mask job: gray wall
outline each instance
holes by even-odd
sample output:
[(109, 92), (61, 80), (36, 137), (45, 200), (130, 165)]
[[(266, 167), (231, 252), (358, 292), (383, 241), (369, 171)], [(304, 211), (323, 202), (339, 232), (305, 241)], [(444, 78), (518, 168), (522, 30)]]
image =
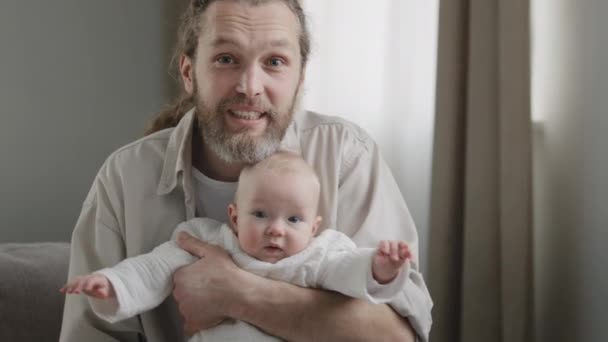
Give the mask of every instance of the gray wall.
[(177, 1), (163, 0), (29, 0), (1, 0), (0, 8), (0, 242), (69, 240), (84, 198), (98, 169), (109, 154), (120, 146), (141, 136), (146, 123), (167, 99), (173, 89), (168, 72), (170, 48), (172, 44)]
[(534, 102), (535, 113), (540, 121), (535, 138), (535, 268), (537, 272), (535, 281), (537, 342), (570, 341), (601, 342), (608, 341), (608, 179), (608, 24), (605, 16), (608, 11), (608, 1), (534, 0), (535, 45)]

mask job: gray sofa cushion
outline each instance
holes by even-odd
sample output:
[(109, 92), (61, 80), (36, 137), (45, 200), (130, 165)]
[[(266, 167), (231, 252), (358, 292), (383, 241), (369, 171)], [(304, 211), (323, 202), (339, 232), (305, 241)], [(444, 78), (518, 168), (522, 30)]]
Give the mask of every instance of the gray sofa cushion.
[(0, 244), (0, 341), (57, 341), (59, 337), (64, 297), (58, 290), (66, 281), (69, 257), (69, 243), (27, 243), (25, 244)]

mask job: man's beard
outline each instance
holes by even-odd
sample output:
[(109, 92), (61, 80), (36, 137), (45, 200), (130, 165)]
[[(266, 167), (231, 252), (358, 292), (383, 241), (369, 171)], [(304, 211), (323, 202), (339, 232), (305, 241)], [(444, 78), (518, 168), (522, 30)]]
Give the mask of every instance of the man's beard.
[(256, 163), (266, 158), (278, 150), (282, 140), (293, 117), (299, 91), (299, 88), (294, 95), (291, 105), (285, 113), (276, 112), (270, 105), (255, 104), (264, 109), (264, 114), (268, 122), (266, 129), (260, 136), (250, 136), (246, 128), (236, 132), (231, 132), (229, 127), (227, 127), (224, 116), (228, 115), (227, 108), (236, 104), (252, 105), (242, 94), (235, 97), (221, 100), (215, 109), (211, 109), (199, 95), (196, 83), (194, 89), (194, 98), (200, 133), (204, 143), (212, 153), (227, 163)]

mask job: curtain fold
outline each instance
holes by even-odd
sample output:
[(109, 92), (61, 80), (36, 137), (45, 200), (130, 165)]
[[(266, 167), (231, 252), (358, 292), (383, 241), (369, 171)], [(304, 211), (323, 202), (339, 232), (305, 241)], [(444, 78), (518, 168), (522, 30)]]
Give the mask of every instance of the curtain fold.
[(529, 0), (441, 0), (440, 5), (435, 129), (432, 180), (429, 249), (429, 286), (435, 303), (432, 341), (464, 341), (469, 342), (530, 341), (532, 337), (532, 269), (530, 67)]

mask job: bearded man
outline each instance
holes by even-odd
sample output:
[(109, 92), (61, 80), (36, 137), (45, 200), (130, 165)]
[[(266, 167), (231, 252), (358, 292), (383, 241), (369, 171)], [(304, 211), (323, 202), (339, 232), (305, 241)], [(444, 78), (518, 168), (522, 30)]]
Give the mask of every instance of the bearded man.
[[(354, 124), (341, 119), (297, 110), (310, 44), (305, 17), (298, 0), (192, 0), (182, 20), (177, 54), (183, 93), (175, 105), (157, 117), (146, 136), (114, 152), (102, 166), (85, 201), (72, 238), (69, 278), (116, 264), (125, 258), (148, 252), (169, 238), (177, 224), (199, 215), (227, 222), (226, 209), (234, 194), (239, 173), (245, 165), (259, 161), (281, 148), (298, 152), (317, 171), (321, 184), (320, 212), (324, 223), (323, 229), (333, 227), (349, 235), (359, 246), (373, 247), (381, 240), (406, 240), (416, 261), (418, 241), (415, 226), (394, 179), (371, 138)], [(84, 296), (67, 296), (60, 341), (179, 341), (200, 330), (212, 327), (227, 319), (245, 321), (272, 335), (291, 341), (402, 341), (427, 340), (430, 329), (432, 301), (415, 261), (405, 290), (395, 303), (376, 305), (320, 289), (306, 289), (256, 276), (239, 269), (224, 251), (187, 236), (181, 236), (179, 246), (202, 259), (176, 272), (174, 295), (157, 308), (135, 318), (111, 325), (97, 318)]]

